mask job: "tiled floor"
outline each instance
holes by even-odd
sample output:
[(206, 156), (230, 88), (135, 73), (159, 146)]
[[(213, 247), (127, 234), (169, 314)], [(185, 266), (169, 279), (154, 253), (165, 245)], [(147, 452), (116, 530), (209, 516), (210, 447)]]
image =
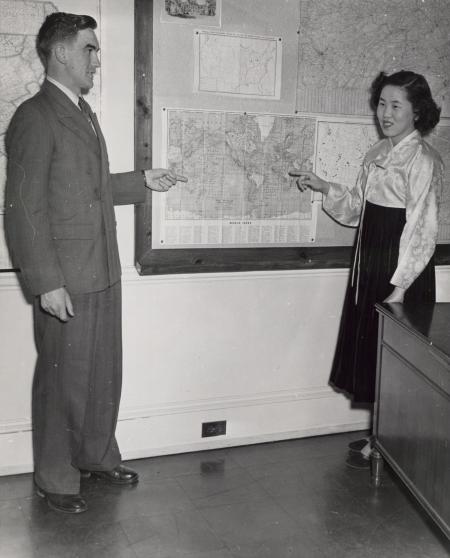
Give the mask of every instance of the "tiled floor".
[(139, 471), (141, 480), (137, 486), (123, 489), (87, 480), (82, 491), (89, 505), (88, 512), (75, 516), (59, 514), (49, 510), (44, 502), (33, 494), (31, 474), (0, 478), (0, 558), (320, 558), (444, 558), (450, 556), (450, 547), (438, 530), (432, 526), (404, 489), (387, 473), (383, 486), (377, 490), (370, 486), (368, 472), (349, 469), (345, 465), (347, 442), (360, 437), (359, 432), (205, 452), (138, 460), (128, 464)]

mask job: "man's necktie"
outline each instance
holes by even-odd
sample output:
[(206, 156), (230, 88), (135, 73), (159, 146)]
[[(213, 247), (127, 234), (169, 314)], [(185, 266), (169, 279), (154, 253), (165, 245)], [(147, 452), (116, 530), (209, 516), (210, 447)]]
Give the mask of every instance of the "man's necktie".
[(96, 130), (95, 127), (93, 115), (90, 105), (80, 96), (78, 101), (78, 105), (82, 113), (88, 121), (96, 135), (98, 135)]
[(88, 103), (80, 96), (78, 99), (78, 105), (80, 109), (85, 116), (90, 119), (90, 115), (92, 112), (90, 107)]

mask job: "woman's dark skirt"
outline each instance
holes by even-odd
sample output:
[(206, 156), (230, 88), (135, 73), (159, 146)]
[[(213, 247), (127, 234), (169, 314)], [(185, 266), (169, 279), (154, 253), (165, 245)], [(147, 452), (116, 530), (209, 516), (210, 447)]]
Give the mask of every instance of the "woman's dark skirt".
[[(347, 289), (334, 360), (329, 383), (339, 390), (343, 390), (352, 396), (354, 403), (372, 403), (374, 399), (376, 372), (378, 326), (378, 315), (374, 306), (376, 302), (382, 302), (394, 289), (390, 282), (398, 264), (399, 242), (405, 223), (405, 208), (390, 208), (366, 202), (361, 235), (359, 287), (357, 302), (355, 302), (357, 275), (355, 271), (355, 284), (351, 286), (351, 276)], [(404, 304), (435, 301), (435, 280), (434, 257), (422, 273), (407, 290), (405, 294)]]

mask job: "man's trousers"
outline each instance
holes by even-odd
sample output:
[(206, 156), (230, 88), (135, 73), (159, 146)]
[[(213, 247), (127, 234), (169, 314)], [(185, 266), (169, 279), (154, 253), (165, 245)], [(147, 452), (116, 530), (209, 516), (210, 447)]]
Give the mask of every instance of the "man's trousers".
[(38, 296), (34, 307), (35, 336), (38, 355), (33, 386), (33, 438), (35, 481), (39, 486), (48, 492), (63, 494), (75, 494), (79, 492), (80, 482), (80, 469), (95, 470), (110, 470), (120, 464), (121, 458), (115, 434), (121, 392), (122, 372), (121, 304), (121, 284), (119, 282), (103, 291), (85, 294), (70, 295), (75, 315), (65, 323), (41, 310)]

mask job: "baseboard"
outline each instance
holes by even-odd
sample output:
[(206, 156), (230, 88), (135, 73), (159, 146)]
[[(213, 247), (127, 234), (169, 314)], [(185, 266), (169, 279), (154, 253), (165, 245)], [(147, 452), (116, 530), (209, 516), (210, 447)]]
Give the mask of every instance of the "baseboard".
[[(363, 411), (352, 410), (344, 397), (335, 393), (328, 387), (306, 390), (299, 390), (291, 393), (277, 392), (250, 397), (220, 398), (213, 400), (184, 402), (143, 408), (125, 409), (121, 413), (117, 428), (117, 436), (124, 460), (206, 450), (336, 433), (369, 428), (369, 414)], [(0, 476), (32, 472), (31, 423), (26, 419), (0, 425)], [(216, 420), (227, 420), (227, 435), (210, 438), (201, 438), (201, 423)]]
[(312, 428), (300, 429), (291, 431), (240, 437), (231, 439), (210, 439), (189, 444), (183, 444), (176, 446), (165, 446), (141, 449), (135, 451), (131, 450), (123, 452), (123, 460), (129, 460), (191, 452), (204, 451), (274, 442), (317, 436), (337, 434), (347, 432), (369, 430), (369, 421), (360, 421), (355, 423), (333, 424)]
[[(171, 445), (165, 445), (157, 447), (146, 447), (131, 449), (122, 452), (123, 461), (130, 460), (148, 458), (166, 455), (204, 451), (273, 442), (316, 436), (329, 435), (353, 431), (368, 430), (370, 421), (359, 421), (352, 423), (323, 425), (319, 427), (309, 428), (277, 433), (252, 435), (229, 439), (210, 439), (187, 444)], [(31, 451), (27, 451), (27, 462), (0, 465), (0, 476), (32, 473), (33, 467)], [(29, 431), (25, 440), (20, 441), (9, 438), (8, 443), (16, 446), (20, 444), (22, 452), (25, 446), (31, 446), (31, 431)], [(2, 444), (0, 434), (0, 449)]]

